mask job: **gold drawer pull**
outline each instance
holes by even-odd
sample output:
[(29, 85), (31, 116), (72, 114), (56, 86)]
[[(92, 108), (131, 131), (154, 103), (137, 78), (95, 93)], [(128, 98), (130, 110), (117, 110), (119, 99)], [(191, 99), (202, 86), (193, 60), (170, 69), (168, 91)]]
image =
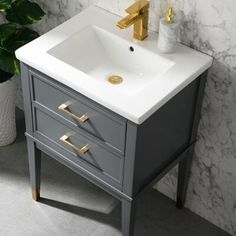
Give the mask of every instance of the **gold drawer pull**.
[(61, 104), (58, 108), (59, 110), (65, 113), (75, 119), (81, 123), (83, 123), (89, 119), (89, 117), (85, 115), (80, 116), (80, 117), (72, 113), (67, 109), (68, 107), (69, 106), (65, 104)]
[(89, 149), (88, 144), (81, 148), (76, 147), (76, 146), (68, 141), (69, 137), (67, 135), (63, 135), (60, 139), (63, 143), (77, 151), (82, 154), (84, 154), (89, 151)]

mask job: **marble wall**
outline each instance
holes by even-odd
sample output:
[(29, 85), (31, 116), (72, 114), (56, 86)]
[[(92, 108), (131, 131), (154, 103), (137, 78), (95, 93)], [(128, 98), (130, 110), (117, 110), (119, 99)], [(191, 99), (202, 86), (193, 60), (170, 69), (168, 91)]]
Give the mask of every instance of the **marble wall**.
[[(184, 43), (196, 49), (213, 56), (215, 58), (213, 66), (210, 71), (205, 92), (205, 97), (202, 112), (202, 117), (198, 134), (199, 140), (196, 146), (195, 154), (189, 187), (186, 206), (193, 211), (230, 233), (236, 236), (236, 13), (236, 5), (235, 0), (168, 0), (174, 4), (176, 12), (182, 19), (180, 40)], [(124, 15), (124, 9), (134, 1), (132, 0), (54, 0), (49, 1), (43, 0), (36, 0), (45, 10), (48, 16), (36, 27), (42, 34), (90, 5), (95, 4), (112, 12), (120, 15)], [(150, 29), (158, 31), (159, 18), (163, 15), (167, 0), (151, 0), (150, 17)], [(170, 172), (156, 187), (165, 194), (172, 198), (175, 198), (177, 168)]]

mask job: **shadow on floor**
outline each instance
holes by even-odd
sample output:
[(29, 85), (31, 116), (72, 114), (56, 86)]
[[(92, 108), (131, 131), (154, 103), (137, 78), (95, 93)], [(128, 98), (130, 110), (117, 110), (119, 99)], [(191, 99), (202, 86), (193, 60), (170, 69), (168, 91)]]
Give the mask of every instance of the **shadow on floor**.
[[(174, 202), (155, 190), (150, 190), (140, 198), (138, 205), (135, 236), (197, 236), (231, 236), (187, 209), (178, 210), (175, 206)], [(110, 214), (106, 214), (83, 208), (63, 202), (56, 201), (51, 199), (41, 198), (40, 203), (77, 215), (108, 225), (119, 230), (121, 229), (121, 205), (119, 204)]]
[[(113, 211), (108, 214), (103, 213), (96, 211), (88, 209), (74, 205), (58, 201), (41, 197), (39, 201), (42, 204), (48, 205), (48, 206), (52, 207), (65, 211), (69, 212), (73, 214), (81, 216), (104, 224), (108, 224), (113, 227), (119, 229), (121, 228), (120, 222), (119, 220), (115, 220), (116, 216), (115, 218), (113, 214), (114, 211)], [(116, 210), (118, 209), (114, 209), (112, 210)]]

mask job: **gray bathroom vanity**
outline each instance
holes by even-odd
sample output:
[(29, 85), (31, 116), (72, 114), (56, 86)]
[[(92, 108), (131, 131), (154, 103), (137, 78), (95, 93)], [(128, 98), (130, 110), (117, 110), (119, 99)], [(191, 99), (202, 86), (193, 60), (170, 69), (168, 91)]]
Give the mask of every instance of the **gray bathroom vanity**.
[(134, 227), (136, 204), (140, 195), (146, 188), (151, 187), (176, 165), (179, 164), (179, 174), (177, 194), (177, 206), (181, 208), (184, 204), (193, 151), (197, 136), (197, 131), (206, 76), (205, 72), (171, 99), (140, 125), (134, 123), (104, 107), (79, 93), (42, 73), (22, 63), (22, 80), (24, 97), (25, 115), (27, 129), (26, 133), (32, 190), (34, 200), (39, 200), (40, 194), (40, 175), (41, 151), (46, 153), (85, 178), (111, 194), (122, 202), (122, 236), (134, 236)]
[(179, 44), (174, 54), (160, 54), (157, 48), (157, 34), (149, 32), (149, 36), (142, 42), (134, 42), (130, 39), (131, 35), (129, 30), (123, 31), (117, 29), (116, 24), (120, 18), (97, 7), (92, 6), (54, 29), (16, 51), (16, 56), (21, 62), (21, 73), (24, 101), (29, 164), (33, 198), (38, 201), (40, 197), (40, 181), (41, 151), (42, 151), (109, 193), (122, 202), (122, 236), (134, 236), (134, 230), (135, 212), (138, 198), (147, 188), (151, 187), (175, 166), (179, 163), (179, 171), (177, 195), (177, 206), (180, 208), (184, 206), (187, 185), (196, 138), (207, 71), (212, 63), (212, 58), (204, 54), (183, 45)]

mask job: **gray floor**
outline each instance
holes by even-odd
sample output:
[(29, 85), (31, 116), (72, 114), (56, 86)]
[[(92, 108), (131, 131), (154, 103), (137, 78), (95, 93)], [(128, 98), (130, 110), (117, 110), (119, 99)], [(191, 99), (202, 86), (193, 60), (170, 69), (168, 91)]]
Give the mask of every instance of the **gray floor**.
[[(29, 184), (29, 177), (26, 152), (27, 153), (24, 135), (24, 122), (22, 112), (17, 111), (18, 136), (15, 143), (6, 147), (0, 149), (0, 187), (1, 191), (0, 198), (0, 236), (90, 236), (117, 236), (121, 235), (120, 228), (120, 204), (115, 199), (53, 160), (44, 155), (42, 166), (42, 179), (41, 198), (40, 202), (35, 202), (31, 200), (31, 192)], [(154, 190), (149, 190), (140, 200), (137, 215), (137, 221), (135, 234), (137, 236), (229, 236), (229, 235), (198, 216), (187, 210), (177, 210), (173, 202), (161, 194)]]

